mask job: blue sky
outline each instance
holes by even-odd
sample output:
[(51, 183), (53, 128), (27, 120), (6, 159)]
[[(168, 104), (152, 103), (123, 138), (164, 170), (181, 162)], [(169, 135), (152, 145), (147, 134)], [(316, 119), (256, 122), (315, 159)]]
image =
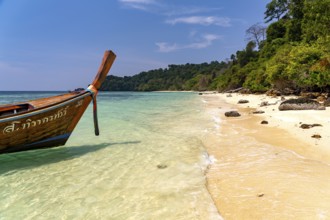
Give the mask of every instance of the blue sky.
[(255, 0), (127, 0), (46, 0), (0, 0), (0, 91), (13, 90), (67, 90), (79, 87), (85, 87), (92, 81), (97, 70), (105, 50), (110, 49), (117, 53), (117, 58), (110, 73), (118, 76), (133, 75), (143, 71), (160, 68), (165, 68), (170, 64), (198, 63), (224, 60), (237, 51), (246, 47), (245, 30), (255, 23), (263, 22), (265, 7), (269, 1)]

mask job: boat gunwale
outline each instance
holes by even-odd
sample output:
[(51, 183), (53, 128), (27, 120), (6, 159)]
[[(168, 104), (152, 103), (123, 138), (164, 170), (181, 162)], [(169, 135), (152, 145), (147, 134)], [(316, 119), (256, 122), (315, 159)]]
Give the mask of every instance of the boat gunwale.
[[(64, 106), (79, 99), (83, 98), (87, 96), (91, 96), (92, 94), (90, 91), (86, 90), (74, 96), (64, 100), (54, 103), (33, 109), (28, 111), (15, 114), (6, 116), (4, 118), (0, 118), (0, 123), (4, 123), (9, 121), (16, 120), (23, 118), (32, 116), (56, 109), (57, 108)], [(38, 99), (34, 100), (30, 100), (33, 101), (37, 101)], [(57, 96), (52, 96), (55, 97)], [(48, 97), (51, 98), (53, 97)]]

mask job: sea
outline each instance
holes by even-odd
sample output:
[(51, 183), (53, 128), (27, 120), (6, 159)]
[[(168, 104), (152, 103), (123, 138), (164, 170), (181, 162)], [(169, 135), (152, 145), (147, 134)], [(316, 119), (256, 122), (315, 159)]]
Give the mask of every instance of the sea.
[[(203, 101), (197, 93), (189, 92), (99, 92), (98, 97), (98, 115), (100, 131), (100, 136), (94, 136), (92, 105), (86, 111), (65, 146), (0, 155), (0, 219), (102, 219), (125, 220), (173, 219), (178, 220), (208, 219), (213, 220), (222, 219), (207, 189), (207, 182), (205, 174), (213, 159), (205, 150), (203, 143), (208, 127), (213, 123), (203, 110)], [(0, 104), (10, 103), (55, 95), (55, 92), (0, 92)]]

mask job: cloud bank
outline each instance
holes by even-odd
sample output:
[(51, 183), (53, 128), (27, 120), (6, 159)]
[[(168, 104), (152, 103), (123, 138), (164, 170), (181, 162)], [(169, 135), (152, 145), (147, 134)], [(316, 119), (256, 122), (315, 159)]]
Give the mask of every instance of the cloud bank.
[(231, 26), (230, 23), (230, 19), (225, 17), (209, 16), (190, 16), (188, 17), (182, 17), (171, 19), (166, 20), (166, 23), (174, 25), (179, 23), (188, 24), (195, 24), (208, 26), (211, 25), (215, 25), (224, 27), (228, 27)]
[(166, 53), (167, 52), (171, 52), (184, 49), (200, 49), (205, 48), (211, 45), (212, 45), (213, 41), (223, 38), (221, 36), (212, 34), (204, 34), (203, 36), (202, 34), (202, 39), (196, 42), (188, 44), (182, 45), (174, 43), (162, 42), (157, 42), (156, 44), (158, 47), (158, 51)]
[[(164, 18), (164, 23), (170, 25), (177, 25), (182, 24), (187, 26), (192, 25), (208, 26), (231, 27), (231, 19), (227, 17), (213, 16), (204, 14), (209, 13), (223, 9), (221, 8), (201, 7), (191, 6), (185, 6), (173, 5), (169, 4), (164, 1), (154, 0), (118, 0), (123, 6), (131, 8), (138, 10), (143, 10), (146, 12), (156, 14)], [(155, 43), (158, 48), (158, 52), (167, 53), (180, 50), (187, 49), (199, 49), (206, 48), (212, 45), (214, 41), (218, 40), (222, 38), (222, 36), (214, 34), (205, 34), (201, 35), (197, 38), (195, 31), (190, 37), (195, 39), (190, 39), (192, 43), (186, 43), (177, 44), (179, 43), (159, 42)], [(197, 15), (202, 13), (205, 15)]]
[(135, 9), (142, 10), (148, 10), (148, 6), (155, 4), (157, 3), (153, 0), (117, 0), (125, 6), (128, 7)]

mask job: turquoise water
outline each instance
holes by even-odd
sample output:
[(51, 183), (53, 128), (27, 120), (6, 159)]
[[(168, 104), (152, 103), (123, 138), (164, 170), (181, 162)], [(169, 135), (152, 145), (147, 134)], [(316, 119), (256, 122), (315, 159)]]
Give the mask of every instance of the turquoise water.
[[(203, 115), (201, 98), (194, 93), (163, 93), (101, 92), (98, 97), (98, 111), (100, 131), (100, 136), (94, 136), (93, 120), (91, 106), (87, 110), (73, 133), (66, 146), (4, 155), (0, 155), (0, 219), (150, 219), (221, 219), (206, 188), (205, 172), (210, 162), (202, 141), (206, 129), (202, 125), (206, 123), (208, 119)], [(0, 95), (0, 103), (30, 99), (48, 95), (52, 93), (2, 93)]]

